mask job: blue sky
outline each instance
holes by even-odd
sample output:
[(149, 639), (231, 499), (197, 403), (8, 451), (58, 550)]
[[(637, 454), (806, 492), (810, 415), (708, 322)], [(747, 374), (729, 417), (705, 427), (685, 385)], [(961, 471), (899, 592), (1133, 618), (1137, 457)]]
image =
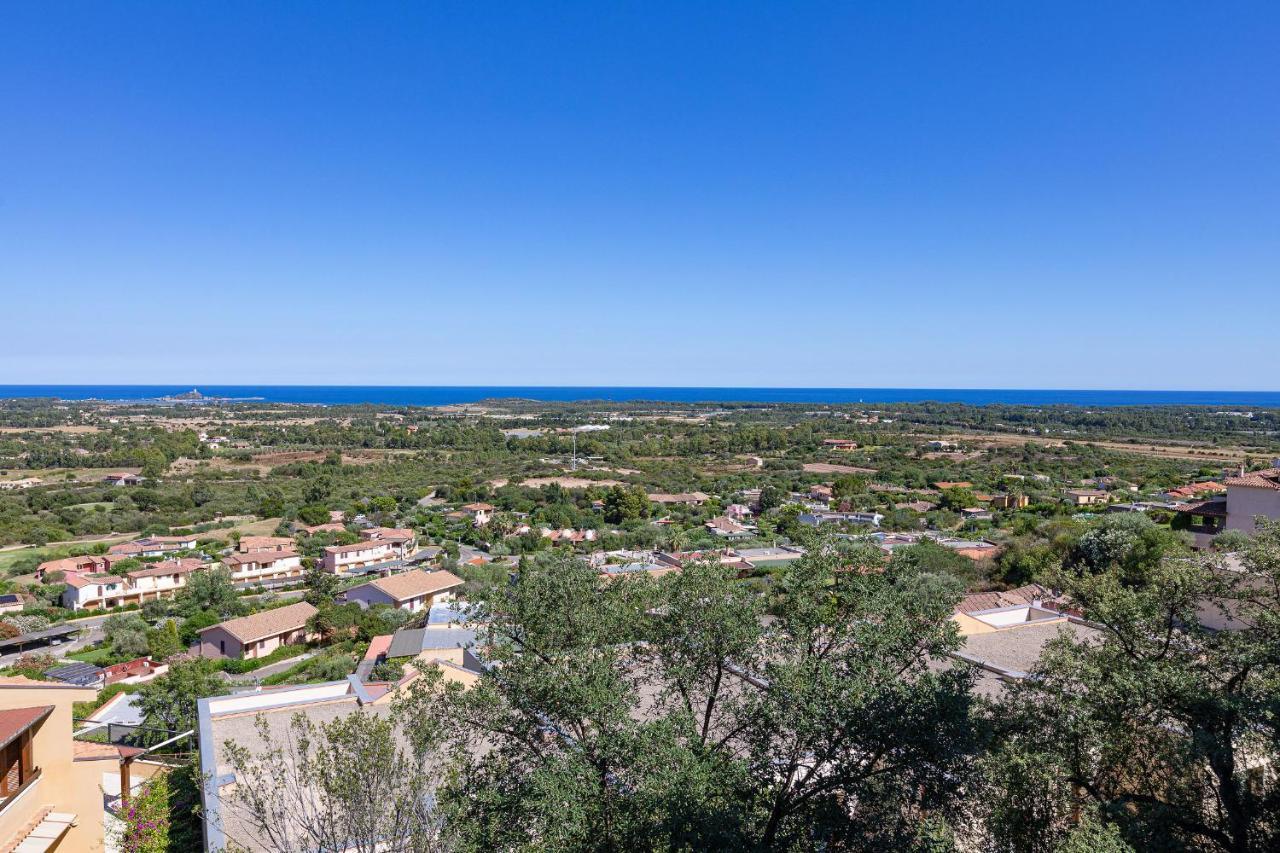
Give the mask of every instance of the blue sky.
[(0, 281), (9, 318), (0, 337), (0, 382), (726, 385), (1278, 389), (1275, 327), (1280, 288), (1280, 3), (650, 3), (8, 3), (0, 13)]

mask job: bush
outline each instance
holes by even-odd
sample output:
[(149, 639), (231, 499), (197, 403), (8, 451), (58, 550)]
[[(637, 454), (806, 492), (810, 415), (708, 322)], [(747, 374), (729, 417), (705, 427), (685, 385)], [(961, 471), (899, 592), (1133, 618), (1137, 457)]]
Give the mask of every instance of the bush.
[(123, 853), (166, 853), (171, 850), (170, 837), (170, 791), (167, 773), (158, 773), (140, 787), (119, 815), (122, 825), (113, 831), (114, 847)]
[(371, 674), (371, 680), (375, 681), (398, 682), (404, 675), (404, 668), (403, 664), (397, 662), (388, 661), (377, 664), (373, 668)]
[(228, 659), (220, 661), (219, 665), (222, 670), (230, 674), (242, 674), (254, 671), (264, 666), (297, 656), (306, 652), (307, 647), (303, 645), (286, 645), (279, 647), (266, 656), (252, 659)]

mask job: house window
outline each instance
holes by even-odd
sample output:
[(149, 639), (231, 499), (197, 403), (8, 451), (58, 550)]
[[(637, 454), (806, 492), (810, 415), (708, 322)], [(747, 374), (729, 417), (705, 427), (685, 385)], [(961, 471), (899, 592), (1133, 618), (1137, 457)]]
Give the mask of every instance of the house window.
[(225, 655), (225, 640), (219, 640), (219, 650), (220, 654)]

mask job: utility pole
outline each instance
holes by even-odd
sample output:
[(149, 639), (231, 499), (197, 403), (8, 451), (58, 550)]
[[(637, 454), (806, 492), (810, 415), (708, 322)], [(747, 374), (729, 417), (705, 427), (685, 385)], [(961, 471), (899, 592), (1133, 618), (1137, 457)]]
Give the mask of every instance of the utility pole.
[(577, 428), (575, 427), (572, 431), (572, 438), (573, 446), (571, 466), (571, 471), (576, 473), (576, 438)]

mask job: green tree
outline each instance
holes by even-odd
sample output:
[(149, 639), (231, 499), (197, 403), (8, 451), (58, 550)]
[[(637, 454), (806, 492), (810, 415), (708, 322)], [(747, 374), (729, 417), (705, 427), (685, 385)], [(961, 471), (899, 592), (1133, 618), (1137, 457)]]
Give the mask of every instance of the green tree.
[(220, 676), (215, 663), (207, 659), (195, 659), (172, 664), (167, 673), (143, 685), (139, 693), (139, 706), (147, 727), (171, 731), (187, 731), (195, 728), (197, 699), (225, 694), (230, 686)]
[[(1280, 754), (1274, 716), (1280, 687), (1280, 523), (1265, 522), (1244, 554), (1242, 568), (1230, 571), (1210, 555), (1193, 558), (1177, 555), (1142, 568), (1142, 583), (1135, 585), (1127, 546), (1097, 572), (1071, 577), (1067, 591), (1100, 630), (1096, 638), (1081, 641), (1065, 637), (1050, 645), (1035, 674), (1010, 693), (995, 716), (1005, 723), (994, 760), (1038, 767), (1041, 771), (995, 788), (996, 829), (1027, 826), (1026, 809), (1057, 803), (1037, 820), (1048, 832), (1067, 833), (1073, 808), (1091, 806), (1135, 848), (1147, 850), (1213, 849), (1243, 853), (1280, 848), (1280, 784), (1273, 775), (1252, 768), (1275, 766)], [(1212, 630), (1201, 625), (1206, 616), (1227, 625), (1229, 630)], [(1027, 846), (1014, 834), (1011, 845)]]
[(184, 648), (180, 639), (177, 623), (174, 619), (166, 619), (157, 627), (148, 631), (146, 637), (150, 655), (157, 661), (162, 661), (182, 652)]
[(306, 571), (305, 576), (306, 591), (304, 600), (318, 608), (332, 605), (342, 583), (341, 579), (335, 573), (327, 571), (314, 562)]
[(193, 572), (188, 576), (187, 584), (178, 594), (176, 598), (177, 605), (180, 611), (190, 615), (198, 611), (212, 611), (218, 614), (221, 620), (242, 614), (247, 609), (239, 597), (229, 570), (222, 568), (208, 570)]
[(440, 841), (439, 817), (432, 807), (432, 792), (438, 778), (429, 769), (440, 764), (434, 759), (435, 736), (422, 717), (414, 721), (411, 729), (399, 715), (368, 707), (319, 724), (299, 713), (286, 724), (273, 726), (265, 716), (257, 719), (258, 746), (228, 742), (227, 761), (241, 782), (223, 804), (253, 831), (253, 848), (283, 853), (303, 853), (315, 850), (422, 853), (447, 849)]
[(649, 502), (646, 494), (642, 488), (637, 486), (629, 488), (621, 486), (613, 486), (604, 499), (604, 517), (609, 523), (618, 524), (648, 517), (649, 511)]
[(149, 645), (147, 637), (149, 626), (139, 615), (131, 613), (119, 613), (109, 617), (101, 624), (106, 642), (110, 648), (114, 657), (119, 660), (129, 660), (145, 656), (149, 653)]

